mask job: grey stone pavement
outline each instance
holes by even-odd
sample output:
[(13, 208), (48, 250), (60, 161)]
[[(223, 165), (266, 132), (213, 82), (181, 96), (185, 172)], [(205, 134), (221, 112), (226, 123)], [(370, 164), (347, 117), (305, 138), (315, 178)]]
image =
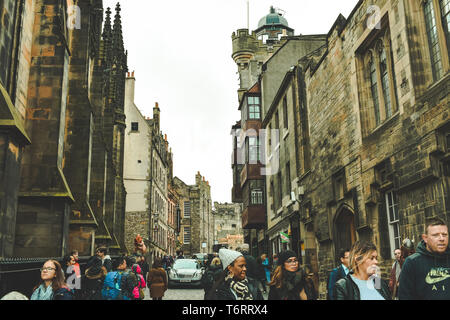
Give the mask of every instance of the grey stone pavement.
[[(171, 288), (166, 291), (163, 300), (203, 300), (204, 298), (204, 291), (203, 289), (191, 288)], [(150, 293), (148, 288), (146, 288), (145, 295), (145, 299), (143, 300), (152, 300), (150, 297)], [(268, 293), (262, 295), (266, 301), (268, 297)]]

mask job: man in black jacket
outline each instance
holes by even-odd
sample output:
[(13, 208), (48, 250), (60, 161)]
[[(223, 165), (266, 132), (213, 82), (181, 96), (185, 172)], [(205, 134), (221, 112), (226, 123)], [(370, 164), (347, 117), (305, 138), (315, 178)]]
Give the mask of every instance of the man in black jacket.
[(449, 242), (448, 227), (443, 220), (436, 218), (429, 221), (426, 226), (426, 233), (422, 235), (422, 240), (419, 244), (415, 253), (407, 258), (402, 266), (402, 270), (399, 281), (399, 292), (398, 294), (399, 300), (450, 300), (450, 249), (448, 246)]
[(327, 299), (330, 300), (335, 300), (333, 295), (334, 289), (334, 287), (337, 281), (346, 277), (346, 276), (349, 272), (349, 254), (350, 250), (348, 249), (341, 249), (339, 253), (339, 257), (341, 262), (341, 265), (337, 267), (332, 270), (329, 276), (327, 287), (328, 291)]

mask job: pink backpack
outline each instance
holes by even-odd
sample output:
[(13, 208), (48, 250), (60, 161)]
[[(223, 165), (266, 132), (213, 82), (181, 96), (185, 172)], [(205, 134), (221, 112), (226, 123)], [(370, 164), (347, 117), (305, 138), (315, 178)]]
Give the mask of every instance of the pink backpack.
[(135, 264), (132, 268), (132, 271), (135, 272), (135, 273), (139, 280), (139, 284), (133, 290), (133, 297), (136, 299), (140, 299), (140, 300), (144, 299), (145, 294), (144, 290), (146, 286), (146, 283), (143, 277), (140, 273), (141, 273), (141, 269), (139, 265)]

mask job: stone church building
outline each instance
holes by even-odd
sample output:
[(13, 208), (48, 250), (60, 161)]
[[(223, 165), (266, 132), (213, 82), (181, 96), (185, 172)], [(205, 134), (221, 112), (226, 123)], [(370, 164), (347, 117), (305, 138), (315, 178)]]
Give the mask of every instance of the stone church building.
[(0, 2), (0, 90), (0, 258), (17, 257), (60, 257), (75, 249), (83, 256), (93, 255), (95, 246), (107, 245), (113, 255), (126, 250), (124, 239), (125, 193), (122, 174), (123, 170), (125, 117), (124, 112), (124, 96), (127, 59), (122, 34), (121, 10), (118, 4), (114, 15), (108, 7), (104, 20), (103, 0), (64, 1), (60, 0), (5, 0)]

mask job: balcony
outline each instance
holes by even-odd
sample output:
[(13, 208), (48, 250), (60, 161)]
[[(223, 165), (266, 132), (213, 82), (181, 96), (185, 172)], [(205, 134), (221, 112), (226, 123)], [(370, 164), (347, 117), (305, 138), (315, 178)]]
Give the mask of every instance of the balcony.
[(266, 225), (266, 209), (265, 205), (253, 205), (246, 208), (245, 209), (242, 214), (242, 225), (243, 229), (263, 229)]
[(261, 180), (265, 178), (261, 175), (261, 169), (265, 166), (261, 164), (245, 164), (242, 169), (240, 179), (241, 183), (241, 187), (243, 187), (247, 181), (248, 180)]

